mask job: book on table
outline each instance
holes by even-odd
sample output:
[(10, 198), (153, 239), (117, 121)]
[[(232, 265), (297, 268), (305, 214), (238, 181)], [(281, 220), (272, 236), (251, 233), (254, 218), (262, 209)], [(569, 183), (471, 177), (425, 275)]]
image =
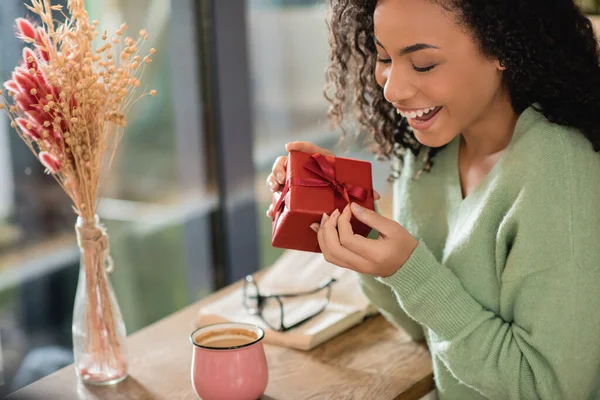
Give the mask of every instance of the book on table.
[[(295, 328), (285, 331), (276, 331), (281, 319), (280, 312), (280, 303), (275, 299), (270, 299), (263, 304), (262, 317), (250, 314), (248, 306), (243, 304), (246, 296), (246, 300), (254, 294), (255, 289), (247, 286), (244, 292), (244, 282), (237, 283), (219, 293), (214, 300), (200, 309), (197, 322), (198, 326), (222, 322), (239, 322), (257, 325), (265, 330), (265, 343), (303, 350), (310, 350), (360, 323), (377, 312), (360, 289), (357, 274), (353, 271), (341, 268), (327, 262), (320, 253), (287, 250), (272, 266), (261, 271), (254, 276), (254, 280), (261, 295), (272, 294), (295, 294), (313, 291), (334, 278), (328, 303), (322, 312)], [(284, 309), (283, 318), (285, 326), (292, 326), (297, 322), (309, 317), (320, 309), (327, 294), (327, 288), (308, 295), (280, 298)]]

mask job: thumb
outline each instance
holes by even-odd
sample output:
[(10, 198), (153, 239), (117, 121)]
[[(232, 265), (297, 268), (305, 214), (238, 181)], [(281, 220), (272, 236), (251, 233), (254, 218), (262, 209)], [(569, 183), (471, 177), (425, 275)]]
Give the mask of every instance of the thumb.
[(351, 208), (352, 214), (361, 222), (375, 230), (384, 236), (388, 236), (393, 230), (395, 222), (383, 216), (372, 210), (365, 208), (361, 206), (356, 203), (352, 203)]
[(322, 148), (312, 143), (308, 142), (298, 141), (293, 142), (287, 143), (285, 147), (288, 152), (295, 151), (310, 153), (318, 153), (329, 156), (335, 155), (330, 151)]

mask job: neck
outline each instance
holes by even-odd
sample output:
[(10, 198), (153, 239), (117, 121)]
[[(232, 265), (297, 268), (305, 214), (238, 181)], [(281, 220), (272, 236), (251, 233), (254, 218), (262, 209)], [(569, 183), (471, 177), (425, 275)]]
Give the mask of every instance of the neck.
[(492, 156), (504, 150), (511, 140), (519, 115), (515, 113), (512, 107), (507, 92), (493, 101), (482, 116), (478, 120), (462, 133), (461, 144), (461, 149), (464, 156), (470, 160), (476, 160)]

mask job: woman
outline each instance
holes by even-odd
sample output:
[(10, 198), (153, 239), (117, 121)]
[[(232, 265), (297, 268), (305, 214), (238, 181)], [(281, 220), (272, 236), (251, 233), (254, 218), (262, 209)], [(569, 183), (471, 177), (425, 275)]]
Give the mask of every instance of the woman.
[[(394, 157), (398, 171), (394, 186), (394, 221), (355, 205), (323, 217), (321, 224), (312, 224), (326, 260), (359, 273), (362, 289), (387, 319), (409, 333), (415, 340), (426, 339), (433, 359), (435, 382), (441, 399), (600, 399), (600, 168), (600, 73), (598, 49), (591, 25), (571, 0), (334, 0), (331, 24), (332, 63), (328, 75), (334, 90), (330, 115), (339, 124), (345, 104), (353, 103), (359, 122), (378, 146), (378, 155)], [(285, 178), (285, 156), (277, 160), (267, 181), (273, 191), (280, 190)], [(352, 214), (378, 232), (378, 238), (354, 237), (349, 222)], [(309, 143), (290, 143), (286, 150), (325, 151)]]

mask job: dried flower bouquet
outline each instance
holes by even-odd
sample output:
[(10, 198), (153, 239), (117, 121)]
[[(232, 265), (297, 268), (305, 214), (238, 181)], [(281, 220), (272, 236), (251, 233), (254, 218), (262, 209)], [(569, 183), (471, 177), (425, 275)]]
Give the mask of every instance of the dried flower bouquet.
[[(77, 374), (86, 382), (102, 384), (119, 381), (127, 375), (124, 347), (125, 328), (107, 274), (112, 268), (106, 231), (98, 220), (97, 211), (102, 189), (110, 170), (127, 122), (128, 111), (141, 98), (148, 95), (155, 96), (156, 90), (138, 91), (145, 64), (150, 63), (155, 50), (151, 48), (146, 56), (140, 55), (140, 48), (148, 37), (144, 29), (134, 38), (126, 36), (127, 27), (124, 23), (114, 36), (98, 31), (99, 21), (90, 22), (84, 0), (68, 0), (67, 16), (61, 5), (52, 5), (50, 0), (32, 0), (27, 8), (39, 17), (41, 24), (21, 18), (16, 20), (17, 36), (28, 45), (23, 49), (21, 64), (15, 68), (10, 79), (4, 83), (4, 92), (0, 90), (0, 108), (6, 111), (12, 126), (34, 154), (72, 200), (74, 212), (78, 215), (76, 230), (82, 256), (79, 287), (74, 311), (73, 334)], [(63, 16), (63, 22), (56, 22), (55, 16)], [(95, 49), (94, 42), (101, 44)]]

